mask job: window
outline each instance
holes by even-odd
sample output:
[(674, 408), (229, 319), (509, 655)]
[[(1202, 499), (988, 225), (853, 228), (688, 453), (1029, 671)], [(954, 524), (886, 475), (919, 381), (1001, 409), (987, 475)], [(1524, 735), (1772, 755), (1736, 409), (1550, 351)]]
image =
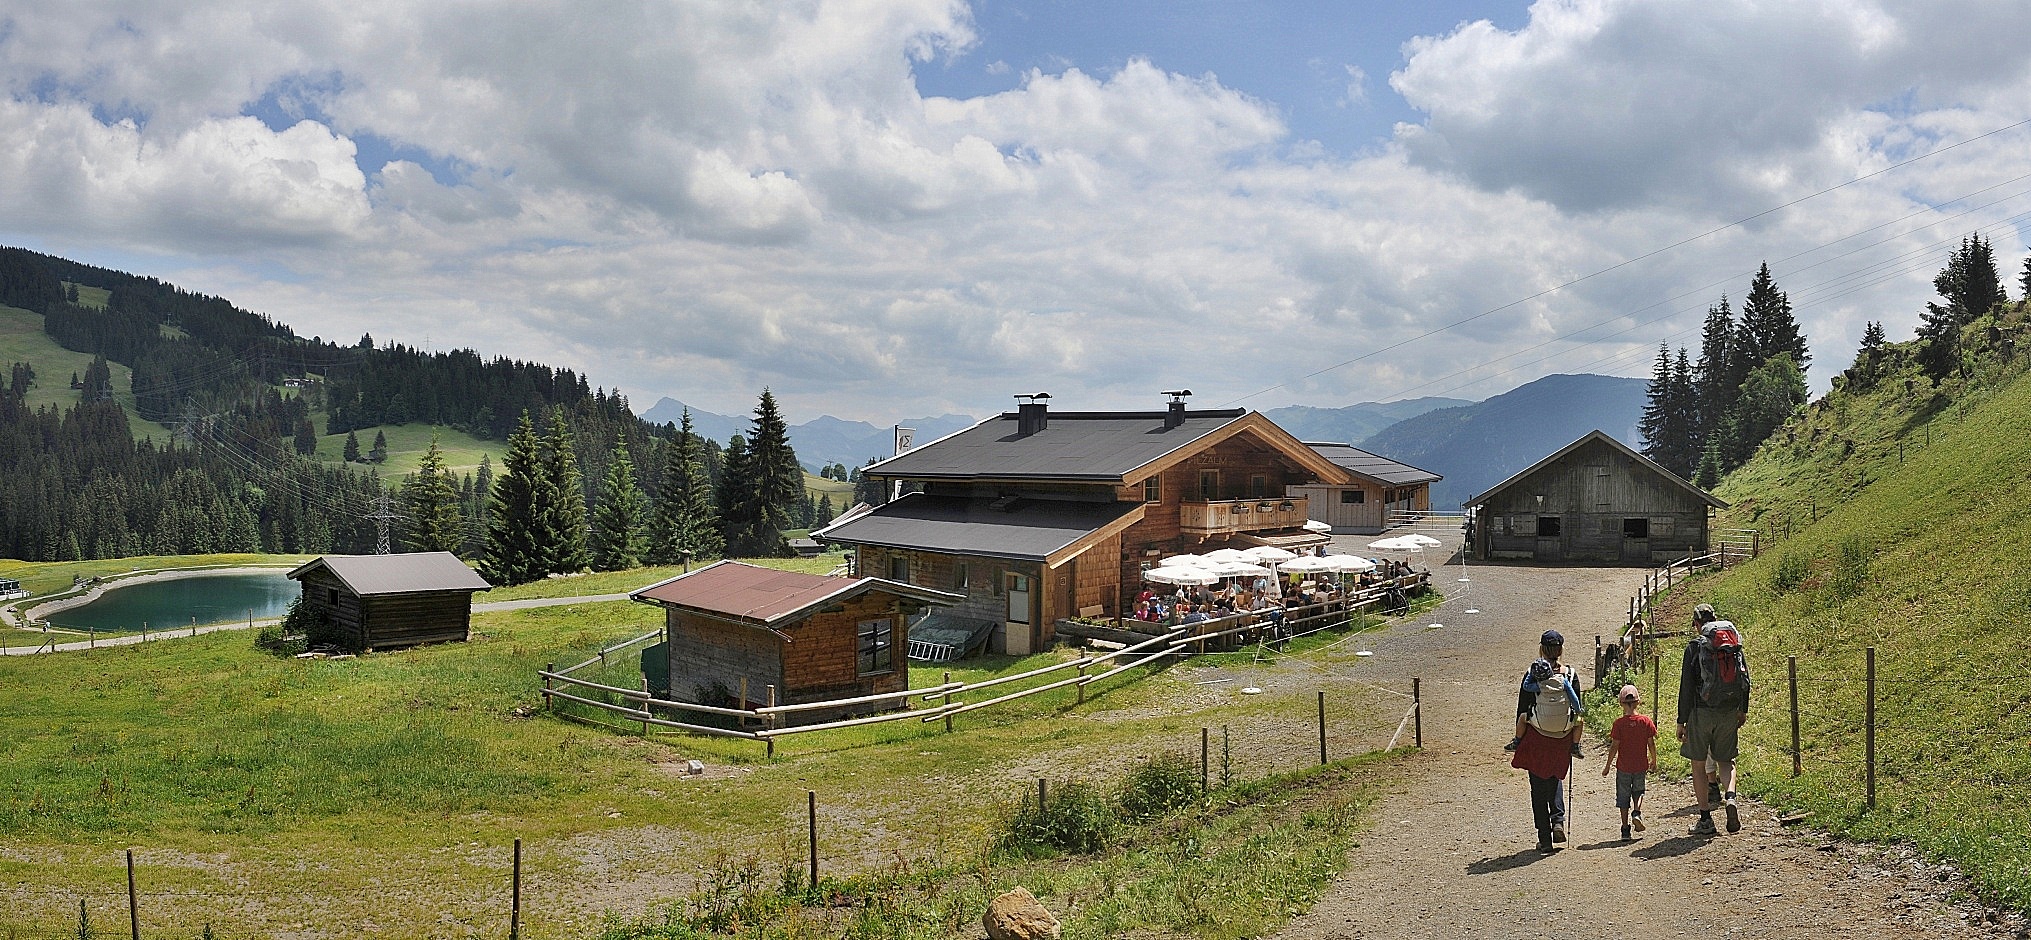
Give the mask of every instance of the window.
[(1211, 501), (1218, 498), (1219, 484), (1219, 470), (1202, 470), (1199, 474), (1199, 499), (1206, 501)]
[(1623, 537), (1630, 539), (1647, 539), (1649, 535), (1649, 518), (1625, 518), (1622, 522)]
[(1537, 536), (1542, 537), (1558, 537), (1561, 532), (1561, 518), (1557, 516), (1538, 516), (1537, 521)]
[(1263, 499), (1267, 494), (1267, 476), (1263, 474), (1252, 474), (1249, 479), (1249, 498), (1256, 499)]
[(1339, 498), (1340, 503), (1345, 504), (1365, 504), (1365, 490), (1360, 490), (1344, 490), (1340, 491)]
[(339, 591), (334, 588), (326, 588), (326, 598), (328, 606), (337, 606), (339, 602)]
[(955, 588), (962, 589), (969, 587), (968, 570), (967, 564), (962, 562), (954, 565), (954, 584)]
[(1148, 477), (1143, 483), (1143, 498), (1145, 503), (1156, 503), (1161, 502), (1161, 475)]
[(858, 672), (862, 675), (893, 671), (893, 622), (886, 619), (862, 621), (858, 626)]
[(907, 557), (899, 556), (891, 556), (889, 560), (889, 580), (901, 583), (909, 583), (909, 561)]

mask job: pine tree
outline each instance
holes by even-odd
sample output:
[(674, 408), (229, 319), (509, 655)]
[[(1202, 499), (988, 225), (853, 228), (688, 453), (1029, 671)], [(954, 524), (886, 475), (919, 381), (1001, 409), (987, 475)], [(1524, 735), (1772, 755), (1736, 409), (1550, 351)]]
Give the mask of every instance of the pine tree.
[(814, 529), (824, 527), (832, 521), (836, 514), (836, 510), (828, 494), (821, 494), (816, 510), (812, 525)]
[(606, 571), (630, 569), (641, 566), (644, 549), (641, 528), (646, 516), (646, 500), (637, 485), (625, 437), (621, 437), (616, 443), (602, 487), (601, 497), (593, 517), (593, 534), (590, 547), (594, 569)]
[(1858, 391), (1873, 388), (1879, 376), (1878, 372), (1885, 345), (1885, 331), (1880, 321), (1869, 321), (1866, 326), (1851, 373), (1851, 387)]
[(553, 540), (549, 547), (548, 573), (568, 573), (583, 571), (591, 565), (591, 559), (587, 543), (588, 531), (587, 510), (582, 476), (575, 450), (575, 442), (561, 405), (552, 409), (549, 433), (541, 452), (541, 470), (550, 483), (552, 503), (543, 509), (547, 532)]
[(2027, 256), (2023, 264), (2020, 279), (2020, 298), (2031, 302), (2031, 256)]
[(412, 551), (440, 551), (456, 553), (464, 546), (464, 520), (456, 485), (446, 467), (437, 436), (433, 436), (417, 472), (404, 482), (402, 492), (410, 522), (408, 545)]
[(765, 541), (761, 533), (766, 514), (762, 508), (753, 474), (751, 456), (744, 436), (735, 433), (724, 450), (721, 474), (715, 490), (715, 502), (719, 509), (719, 517), (726, 555), (730, 557), (752, 557), (757, 544)]
[(1740, 382), (1740, 373), (1736, 365), (1735, 348), (1735, 326), (1728, 299), (1724, 294), (1718, 304), (1709, 308), (1702, 332), (1701, 354), (1692, 374), (1695, 388), (1694, 419), (1695, 448), (1703, 450), (1710, 445), (1721, 445), (1727, 418), (1733, 408)]
[(1722, 475), (1719, 444), (1717, 440), (1703, 451), (1692, 481), (1696, 486), (1710, 491), (1718, 485)]
[(758, 513), (749, 531), (751, 540), (741, 557), (789, 557), (794, 555), (781, 531), (795, 527), (801, 500), (805, 497), (803, 473), (788, 439), (787, 428), (771, 392), (765, 387), (754, 413), (752, 437), (749, 441), (749, 472), (754, 482)]
[(306, 417), (298, 420), (295, 427), (293, 444), (296, 452), (301, 455), (308, 456), (316, 454), (317, 440), (314, 424)]
[(1948, 263), (1934, 279), (1935, 290), (1947, 304), (1928, 303), (1916, 333), (1922, 342), (1918, 356), (1927, 373), (1936, 379), (1945, 377), (1959, 362), (1960, 330), (2008, 299), (1994, 264), (1992, 245), (1977, 232), (1965, 237), (1959, 247), (1950, 253)]
[(541, 579), (549, 573), (547, 507), (554, 500), (552, 488), (541, 464), (541, 448), (526, 410), (509, 438), (502, 471), (494, 486), (488, 520), (485, 568), (486, 579), (497, 585), (514, 585)]
[(1642, 442), (1641, 453), (1660, 464), (1665, 464), (1670, 444), (1665, 435), (1670, 421), (1670, 412), (1676, 407), (1675, 390), (1672, 385), (1671, 361), (1667, 344), (1660, 343), (1652, 377), (1646, 388), (1646, 402), (1639, 421), (1638, 429)]
[(342, 456), (347, 463), (356, 463), (361, 461), (361, 448), (356, 432), (348, 431), (343, 447)]
[(367, 454), (369, 463), (381, 464), (386, 461), (388, 454), (387, 442), (384, 431), (377, 430), (372, 447)]
[(717, 557), (721, 544), (719, 523), (711, 508), (710, 487), (699, 452), (699, 440), (693, 429), (689, 410), (684, 408), (680, 425), (672, 442), (665, 450), (661, 489), (653, 506), (653, 519), (650, 525), (648, 561), (657, 565), (673, 565), (693, 559)]
[(1768, 266), (1765, 262), (1755, 277), (1744, 302), (1739, 332), (1745, 374), (1777, 355), (1789, 354), (1797, 367), (1802, 370), (1811, 362), (1805, 340), (1794, 317), (1787, 295), (1776, 288)]

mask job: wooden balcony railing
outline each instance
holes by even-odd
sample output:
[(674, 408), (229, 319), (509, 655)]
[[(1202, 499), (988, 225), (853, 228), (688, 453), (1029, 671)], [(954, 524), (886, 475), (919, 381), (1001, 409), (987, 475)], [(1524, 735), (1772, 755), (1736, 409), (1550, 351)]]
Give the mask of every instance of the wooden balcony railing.
[(1212, 536), (1300, 527), (1309, 518), (1307, 497), (1292, 496), (1263, 499), (1227, 500), (1182, 503), (1180, 522), (1183, 533), (1196, 536)]

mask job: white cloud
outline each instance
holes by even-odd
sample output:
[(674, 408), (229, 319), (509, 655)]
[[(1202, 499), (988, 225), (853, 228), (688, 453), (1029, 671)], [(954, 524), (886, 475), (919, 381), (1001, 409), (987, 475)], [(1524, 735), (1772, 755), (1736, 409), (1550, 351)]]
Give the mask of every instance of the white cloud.
[[(2031, 29), (1977, 2), (1954, 8), (1840, 4), (1541, 2), (1514, 33), (1481, 22), (1411, 43), (1389, 86), (1430, 118), (1348, 161), (1295, 141), (1280, 106), (1142, 58), (1110, 71), (1030, 71), (1015, 89), (966, 100), (920, 96), (911, 69), (973, 43), (969, 11), (955, 0), (486, 6), (194, 0), (10, 12), (0, 38), (0, 133), (20, 143), (0, 153), (0, 238), (49, 245), (116, 245), (186, 260), (153, 273), (274, 315), (305, 333), (458, 345), (575, 368), (648, 404), (666, 393), (721, 412), (744, 413), (765, 383), (796, 413), (868, 418), (1001, 408), (1012, 390), (1052, 390), (1064, 407), (1154, 406), (1158, 389), (1189, 384), (1209, 406), (1282, 384), (1246, 405), (1335, 404), (1402, 393), (1486, 395), (1551, 370), (1646, 371), (1660, 338), (1677, 343), (1723, 289), (1738, 296), (1758, 261), (1770, 259), (1819, 349), (1817, 376), (1839, 367), (1865, 319), (1914, 318), (1932, 273), (1922, 256), (1871, 292), (1840, 292), (1870, 256), (1791, 255), (1836, 238), (1944, 201), (2014, 174), (2026, 134), (1998, 137), (1620, 268), (1616, 263), (1936, 147), (2022, 119), (2031, 88), (2014, 53)], [(1879, 253), (1911, 250), (2020, 211), (2007, 205), (1894, 238)], [(1348, 67), (1350, 104), (1382, 90)], [(280, 131), (244, 115), (301, 114)], [(362, 172), (356, 149), (396, 154)]]

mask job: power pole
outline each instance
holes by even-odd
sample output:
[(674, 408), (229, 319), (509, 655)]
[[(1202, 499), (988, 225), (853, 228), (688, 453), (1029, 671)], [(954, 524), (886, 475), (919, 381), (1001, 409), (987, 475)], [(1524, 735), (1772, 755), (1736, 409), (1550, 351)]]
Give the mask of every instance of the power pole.
[(392, 509), (390, 497), (384, 493), (375, 498), (374, 503), (375, 511), (366, 515), (366, 518), (374, 521), (376, 530), (376, 554), (383, 555), (390, 554), (389, 522), (400, 518)]

